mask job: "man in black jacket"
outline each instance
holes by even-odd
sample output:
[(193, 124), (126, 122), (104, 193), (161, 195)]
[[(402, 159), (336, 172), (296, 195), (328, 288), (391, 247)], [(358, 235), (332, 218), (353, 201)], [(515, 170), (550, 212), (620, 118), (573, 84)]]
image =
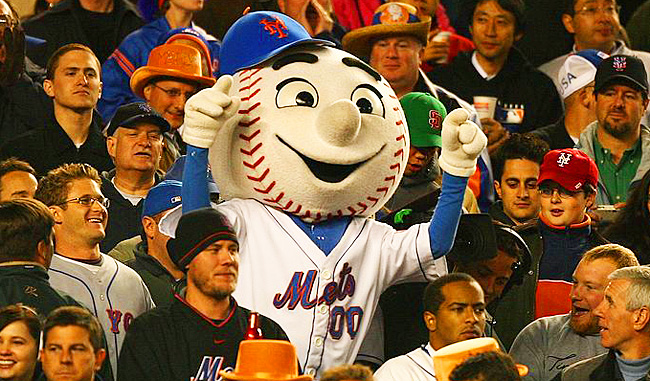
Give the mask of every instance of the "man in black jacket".
[[(68, 44), (55, 52), (48, 63), (46, 78), (43, 85), (45, 92), (53, 101), (53, 112), (47, 112), (48, 119), (45, 125), (18, 136), (4, 144), (0, 150), (0, 158), (16, 157), (30, 163), (40, 177), (50, 170), (56, 168), (65, 163), (88, 163), (100, 171), (110, 170), (113, 166), (106, 149), (106, 144), (101, 132), (101, 122), (94, 109), (101, 94), (101, 66), (95, 54), (86, 46), (78, 44)], [(32, 110), (36, 116), (43, 110)]]
[(232, 296), (238, 282), (239, 256), (239, 246), (237, 237), (230, 223), (223, 214), (212, 208), (204, 208), (191, 211), (181, 217), (175, 233), (176, 237), (168, 241), (167, 246), (171, 258), (177, 267), (187, 273), (187, 289), (181, 294), (175, 294), (175, 300), (169, 305), (156, 308), (136, 318), (130, 326), (121, 351), (118, 366), (118, 380), (217, 380), (219, 371), (235, 367), (240, 342), (251, 334), (257, 338), (260, 332), (264, 339), (287, 340), (287, 336), (279, 325), (270, 319), (259, 315), (255, 329), (247, 329), (252, 312), (239, 306)]
[(106, 236), (101, 243), (102, 252), (108, 252), (120, 241), (139, 235), (141, 230), (140, 220), (143, 201), (150, 189), (160, 180), (157, 174), (162, 153), (163, 139), (163, 134), (170, 130), (170, 125), (164, 118), (149, 105), (143, 102), (136, 102), (119, 107), (115, 115), (106, 129), (108, 152), (115, 165), (115, 170), (104, 174), (101, 189), (104, 196), (111, 200), (111, 204), (108, 210), (110, 218), (106, 230)]
[(74, 299), (67, 295), (61, 294), (50, 286), (47, 270), (50, 264), (54, 250), (53, 237), (54, 220), (48, 208), (40, 202), (32, 199), (21, 199), (0, 203), (0, 306), (5, 306), (20, 303), (33, 308), (44, 317), (57, 307), (68, 305), (79, 305)]
[(556, 121), (562, 113), (562, 107), (556, 90), (552, 82), (546, 76), (531, 65), (518, 49), (512, 45), (523, 36), (523, 3), (519, 0), (483, 0), (476, 3), (472, 18), (471, 31), (476, 50), (467, 54), (459, 54), (452, 63), (432, 71), (429, 75), (434, 82), (453, 91), (465, 101), (473, 103), (473, 96), (489, 96), (498, 98), (497, 112), (494, 117), (481, 119), (484, 130), (488, 130), (488, 137), (495, 136), (489, 143), (488, 150), (493, 151), (503, 139), (495, 138), (505, 136), (504, 128), (510, 132), (527, 132), (537, 127), (549, 124)]

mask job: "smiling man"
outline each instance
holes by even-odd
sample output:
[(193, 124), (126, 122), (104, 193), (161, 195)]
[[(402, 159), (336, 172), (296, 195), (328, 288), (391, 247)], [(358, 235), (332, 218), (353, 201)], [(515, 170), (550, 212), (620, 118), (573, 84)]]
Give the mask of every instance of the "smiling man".
[(110, 201), (103, 196), (100, 189), (101, 179), (97, 171), (87, 164), (66, 164), (50, 172), (40, 182), (35, 197), (48, 206), (54, 217), (55, 252), (48, 273), (53, 287), (72, 296), (84, 306), (88, 306), (103, 326), (107, 338), (108, 348), (108, 356), (113, 367), (113, 374), (116, 374), (117, 356), (130, 323), (137, 316), (153, 308), (154, 304), (145, 285), (136, 272), (127, 266), (100, 252), (99, 244), (104, 237), (108, 216), (107, 208)]
[(218, 380), (220, 370), (234, 370), (239, 344), (248, 333), (249, 322), (254, 319), (264, 339), (288, 340), (286, 335), (277, 323), (264, 316), (254, 315), (247, 309), (240, 307), (231, 295), (236, 290), (239, 274), (239, 242), (234, 230), (224, 215), (213, 208), (203, 208), (187, 213), (180, 220), (174, 237), (167, 242), (167, 249), (175, 265), (187, 274), (187, 288), (180, 294), (176, 294), (172, 303), (155, 309), (137, 318), (131, 326), (120, 356), (118, 380)]
[(641, 380), (650, 377), (650, 315), (650, 269), (644, 266), (635, 266), (618, 269), (609, 275), (609, 283), (605, 289), (604, 298), (593, 312), (598, 319), (602, 346), (609, 349), (608, 352), (577, 363), (566, 369), (555, 380), (585, 381), (590, 380)]
[(470, 29), (476, 49), (471, 52), (461, 53), (448, 65), (440, 67), (428, 74), (434, 82), (454, 92), (467, 102), (473, 103), (473, 96), (485, 96), (496, 97), (503, 112), (498, 112), (494, 117), (481, 119), (484, 130), (490, 131), (488, 149), (492, 151), (502, 143), (505, 137), (504, 127), (511, 132), (527, 132), (537, 127), (553, 123), (561, 116), (562, 108), (558, 94), (549, 78), (531, 65), (526, 58), (514, 45), (524, 35), (524, 3), (520, 0), (482, 0), (475, 3)]
[(46, 93), (53, 101), (54, 109), (48, 120), (47, 124), (18, 136), (2, 146), (0, 157), (6, 158), (15, 157), (28, 162), (36, 171), (39, 176), (45, 175), (48, 171), (66, 163), (86, 162), (101, 171), (111, 169), (113, 165), (107, 153), (104, 138), (101, 134), (101, 120), (93, 111), (101, 94), (102, 86), (100, 75), (101, 66), (95, 54), (86, 46), (79, 44), (70, 44), (62, 47), (55, 52), (48, 62), (46, 76), (43, 86)]
[(622, 246), (614, 244), (606, 244), (595, 248), (585, 253), (573, 274), (573, 283), (570, 296), (572, 304), (570, 313), (537, 319), (522, 330), (513, 343), (510, 353), (517, 362), (528, 366), (531, 380), (550, 380), (568, 366), (581, 360), (606, 352), (600, 341), (598, 318), (594, 313), (597, 306), (602, 302), (609, 275), (616, 269), (632, 266), (638, 266), (638, 262), (633, 252)]
[(436, 380), (432, 356), (435, 351), (453, 343), (483, 336), (485, 331), (486, 317), (484, 296), (480, 285), (469, 275), (462, 273), (455, 273), (442, 276), (429, 284), (425, 290), (423, 299), (424, 311), (423, 318), (429, 334), (429, 340), (427, 344), (420, 347), (405, 355), (399, 356), (388, 361), (375, 373), (375, 380), (380, 381), (397, 381), (408, 380), (421, 381)]
[(102, 252), (108, 252), (118, 243), (123, 240), (128, 239), (140, 234), (141, 225), (140, 220), (144, 199), (149, 191), (160, 179), (157, 173), (163, 150), (163, 134), (170, 130), (169, 123), (147, 103), (137, 102), (120, 107), (106, 129), (108, 153), (115, 164), (115, 170), (103, 174), (102, 191), (111, 202), (108, 211), (111, 217), (106, 228), (106, 236), (101, 243)]
[(609, 57), (601, 63), (596, 72), (594, 92), (596, 105), (596, 120), (587, 126), (580, 136), (577, 148), (583, 151), (597, 163), (600, 175), (598, 182), (596, 204), (616, 204), (625, 202), (630, 188), (635, 186), (650, 168), (650, 130), (642, 126), (642, 118), (648, 107), (648, 83), (646, 69), (640, 59), (630, 56), (618, 55)]

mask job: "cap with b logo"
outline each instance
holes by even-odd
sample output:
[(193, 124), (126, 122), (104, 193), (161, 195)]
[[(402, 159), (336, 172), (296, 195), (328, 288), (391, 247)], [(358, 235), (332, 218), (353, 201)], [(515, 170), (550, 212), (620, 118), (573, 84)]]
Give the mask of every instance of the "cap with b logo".
[(547, 153), (540, 168), (540, 174), (537, 183), (538, 185), (545, 181), (550, 180), (559, 184), (568, 191), (577, 191), (583, 188), (584, 184), (589, 184), (596, 188), (599, 174), (596, 163), (585, 153), (576, 149), (560, 149), (558, 150), (553, 150)]
[(613, 84), (630, 85), (638, 89), (647, 95), (648, 93), (648, 83), (647, 72), (643, 62), (637, 57), (625, 55), (614, 55), (604, 60), (598, 68), (595, 79), (595, 86), (594, 91), (599, 92), (607, 86)]
[(564, 100), (577, 91), (586, 86), (594, 80), (598, 67), (609, 55), (598, 50), (592, 49), (585, 49), (568, 56), (558, 74), (558, 82), (560, 85), (560, 94)]
[(442, 123), (447, 114), (445, 107), (438, 99), (429, 94), (418, 92), (412, 92), (403, 96), (400, 101), (406, 117), (409, 131), (411, 145), (415, 147), (442, 147), (441, 142), (441, 137)]

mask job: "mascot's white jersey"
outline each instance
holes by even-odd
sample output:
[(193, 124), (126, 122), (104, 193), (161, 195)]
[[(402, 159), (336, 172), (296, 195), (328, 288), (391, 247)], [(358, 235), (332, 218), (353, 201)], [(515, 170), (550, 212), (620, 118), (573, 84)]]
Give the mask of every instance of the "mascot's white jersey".
[(402, 281), (431, 280), (447, 272), (445, 258), (434, 260), (430, 248), (428, 224), (417, 225), (406, 231), (397, 232), (387, 225), (365, 218), (353, 218), (340, 241), (327, 257), (287, 214), (253, 200), (235, 199), (217, 206), (218, 210), (226, 215), (233, 225), (239, 239), (241, 257), (239, 281), (234, 295), (240, 304), (270, 317), (281, 325), (297, 349), (300, 362), (306, 373), (315, 374), (335, 365), (353, 362), (369, 325), (381, 293), (389, 286)]

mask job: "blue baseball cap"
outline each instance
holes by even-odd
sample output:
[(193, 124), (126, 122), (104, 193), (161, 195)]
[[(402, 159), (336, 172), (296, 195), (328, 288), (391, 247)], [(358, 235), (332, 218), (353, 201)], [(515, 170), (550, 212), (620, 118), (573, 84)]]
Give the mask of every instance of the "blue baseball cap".
[(165, 180), (150, 189), (144, 201), (142, 214), (141, 217), (152, 217), (162, 212), (173, 208), (181, 204), (181, 192), (182, 184), (180, 181), (172, 180)]
[(250, 12), (243, 16), (232, 25), (224, 36), (220, 52), (220, 75), (227, 74), (232, 75), (240, 70), (252, 67), (294, 46), (302, 44), (310, 44), (328, 46), (334, 46), (333, 42), (312, 38), (302, 25), (285, 14), (269, 11)]

